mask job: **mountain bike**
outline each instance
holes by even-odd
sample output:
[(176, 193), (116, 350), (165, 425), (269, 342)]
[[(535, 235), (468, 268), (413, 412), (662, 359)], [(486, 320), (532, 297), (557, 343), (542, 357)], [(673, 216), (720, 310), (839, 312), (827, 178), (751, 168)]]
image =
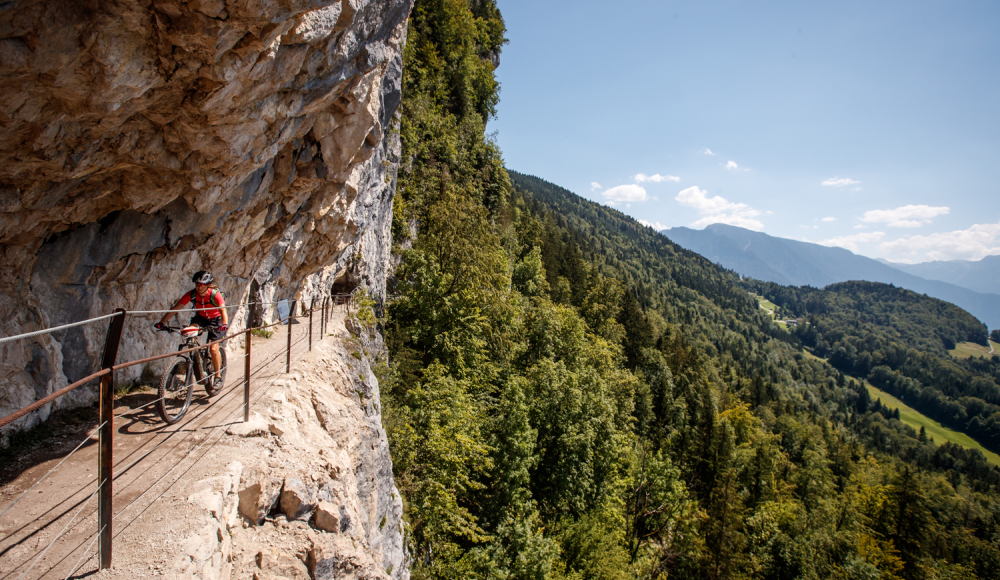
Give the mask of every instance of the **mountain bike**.
[[(218, 393), (222, 386), (216, 389), (210, 351), (207, 345), (196, 350), (178, 355), (176, 359), (168, 359), (166, 370), (162, 375), (158, 392), (157, 409), (162, 419), (168, 424), (174, 424), (182, 419), (189, 407), (191, 401), (195, 383), (201, 384), (209, 397)], [(176, 327), (166, 327), (162, 329), (171, 332), (180, 332), (182, 341), (177, 350), (181, 351), (201, 346), (198, 337), (207, 330), (198, 326)], [(227, 368), (226, 350), (220, 347), (221, 368), (218, 374), (224, 384)]]

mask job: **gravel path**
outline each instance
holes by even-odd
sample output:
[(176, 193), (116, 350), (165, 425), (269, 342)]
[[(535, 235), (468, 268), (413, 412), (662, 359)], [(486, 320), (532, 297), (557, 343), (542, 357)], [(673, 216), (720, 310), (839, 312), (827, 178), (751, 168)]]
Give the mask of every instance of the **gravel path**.
[[(184, 421), (171, 427), (163, 424), (152, 405), (143, 406), (156, 399), (156, 390), (134, 393), (116, 401), (114, 428), (114, 568), (96, 574), (98, 548), (96, 482), (98, 445), (95, 436), (88, 440), (87, 432), (97, 424), (93, 418), (57, 426), (47, 439), (5, 464), (0, 472), (0, 513), (48, 472), (83, 440), (85, 444), (0, 519), (0, 580), (51, 578), (79, 577), (154, 577), (161, 574), (172, 553), (171, 547), (191, 533), (185, 517), (196, 509), (187, 500), (186, 485), (217, 473), (240, 453), (217, 445), (228, 426), (243, 421), (244, 346), (228, 351), (230, 368), (223, 390), (210, 399), (198, 385)], [(271, 339), (253, 338), (251, 377), (251, 410), (275, 378), (284, 375), (287, 326), (277, 326)], [(308, 318), (292, 326), (292, 371), (308, 347)], [(333, 313), (328, 328), (343, 329), (344, 312)], [(313, 346), (320, 340), (320, 316), (313, 316)]]

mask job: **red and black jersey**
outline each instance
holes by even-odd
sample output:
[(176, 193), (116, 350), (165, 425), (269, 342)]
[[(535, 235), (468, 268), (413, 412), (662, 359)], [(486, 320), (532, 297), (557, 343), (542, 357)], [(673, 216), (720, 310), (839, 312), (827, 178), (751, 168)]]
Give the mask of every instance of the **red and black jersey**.
[(212, 289), (203, 297), (198, 295), (195, 289), (181, 297), (180, 303), (182, 306), (187, 304), (193, 302), (195, 309), (208, 309), (197, 312), (203, 317), (211, 319), (221, 317), (221, 313), (220, 308), (225, 306), (224, 298), (221, 292), (216, 289)]

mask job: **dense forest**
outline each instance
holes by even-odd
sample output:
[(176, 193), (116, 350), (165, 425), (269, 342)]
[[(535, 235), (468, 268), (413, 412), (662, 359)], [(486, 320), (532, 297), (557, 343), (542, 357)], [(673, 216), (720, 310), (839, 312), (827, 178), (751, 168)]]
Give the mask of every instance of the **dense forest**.
[(383, 414), (404, 507), (412, 577), (521, 579), (734, 578), (1000, 578), (1000, 473), (979, 452), (928, 442), (868, 398), (862, 382), (800, 350), (801, 340), (772, 324), (736, 277), (613, 209), (598, 206), (540, 179), (505, 171), (499, 149), (483, 134), (500, 98), (492, 66), (506, 41), (503, 20), (493, 0), (416, 0), (404, 58), (400, 175), (392, 226), (398, 267), (383, 321), (389, 363), (380, 368)]
[(786, 312), (803, 320), (792, 332), (794, 338), (818, 356), (828, 359), (831, 365), (847, 375), (866, 380), (948, 427), (967, 433), (989, 449), (1000, 452), (1000, 357), (955, 359), (947, 352), (963, 341), (987, 345), (987, 328), (968, 313), (949, 303), (892, 286), (867, 282), (846, 282), (819, 289), (806, 287), (794, 288), (746, 279), (742, 284), (751, 291), (764, 295)]

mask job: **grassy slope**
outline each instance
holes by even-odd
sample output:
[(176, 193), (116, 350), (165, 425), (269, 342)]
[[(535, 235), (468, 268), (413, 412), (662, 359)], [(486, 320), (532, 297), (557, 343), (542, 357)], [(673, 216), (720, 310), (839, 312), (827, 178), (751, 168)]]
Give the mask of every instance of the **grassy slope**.
[(902, 422), (918, 431), (922, 425), (927, 433), (928, 437), (933, 437), (935, 442), (939, 444), (948, 441), (969, 448), (974, 448), (980, 450), (991, 464), (1000, 466), (1000, 455), (989, 451), (969, 436), (944, 427), (937, 422), (925, 416), (891, 395), (872, 386), (866, 382), (866, 387), (872, 400), (880, 399), (883, 405), (892, 409), (899, 409)]
[[(776, 319), (775, 313), (777, 306), (762, 296), (754, 295), (762, 309), (767, 310), (771, 319), (774, 320)], [(778, 320), (775, 321), (781, 327), (787, 329), (787, 326), (785, 322)]]
[[(990, 349), (974, 343), (968, 342), (958, 343), (955, 349), (949, 350), (949, 354), (957, 358), (982, 357), (991, 356)], [(990, 341), (996, 354), (1000, 354), (1000, 344)]]

